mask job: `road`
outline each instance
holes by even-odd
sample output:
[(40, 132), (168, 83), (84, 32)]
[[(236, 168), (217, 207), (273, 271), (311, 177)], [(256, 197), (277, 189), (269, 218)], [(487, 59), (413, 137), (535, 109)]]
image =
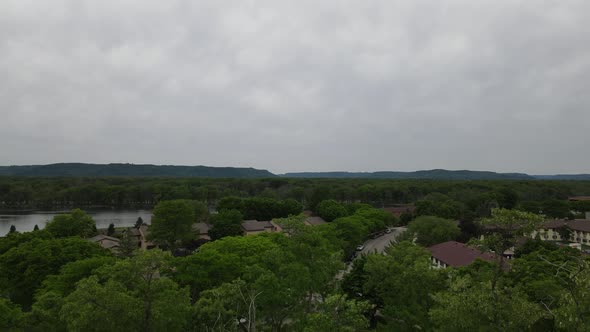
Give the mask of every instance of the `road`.
[(405, 226), (392, 228), (392, 233), (387, 233), (377, 238), (368, 240), (364, 244), (364, 249), (358, 254), (361, 255), (371, 253), (382, 253), (389, 244), (400, 234), (406, 230)]
[[(397, 227), (393, 228), (391, 233), (387, 233), (377, 238), (368, 240), (363, 244), (365, 248), (356, 255), (355, 259), (361, 256), (370, 253), (383, 253), (384, 251), (395, 238), (406, 230), (406, 227)], [(352, 261), (346, 264), (345, 269), (340, 271), (336, 276), (336, 280), (342, 280), (343, 276), (351, 271), (352, 267)]]

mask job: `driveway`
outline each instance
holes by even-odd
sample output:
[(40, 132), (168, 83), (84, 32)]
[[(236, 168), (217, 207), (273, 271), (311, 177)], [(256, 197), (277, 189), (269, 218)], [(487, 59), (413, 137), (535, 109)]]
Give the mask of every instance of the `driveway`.
[(406, 227), (396, 227), (392, 229), (392, 233), (387, 233), (377, 238), (368, 240), (364, 244), (364, 248), (359, 254), (361, 255), (371, 253), (382, 253), (389, 244), (400, 234), (406, 230)]

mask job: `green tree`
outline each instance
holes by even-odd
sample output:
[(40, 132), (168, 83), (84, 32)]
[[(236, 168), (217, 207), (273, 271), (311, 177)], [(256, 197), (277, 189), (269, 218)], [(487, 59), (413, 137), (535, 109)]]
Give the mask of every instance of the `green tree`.
[(56, 216), (50, 221), (46, 225), (45, 229), (55, 237), (68, 237), (72, 236), (89, 237), (96, 233), (96, 225), (93, 219), (83, 211), (79, 209), (74, 209), (68, 214), (61, 214)]
[(138, 242), (135, 238), (130, 235), (130, 229), (126, 229), (123, 233), (120, 240), (120, 244), (118, 248), (117, 254), (121, 257), (131, 257), (138, 248)]
[(426, 246), (430, 246), (436, 244), (456, 239), (460, 234), (460, 229), (455, 221), (431, 216), (420, 216), (408, 224), (408, 229), (407, 231), (417, 237), (417, 243)]
[(369, 323), (364, 314), (371, 306), (366, 302), (354, 300), (348, 300), (345, 295), (330, 295), (322, 302), (318, 306), (318, 310), (306, 316), (306, 319), (302, 322), (304, 326), (302, 330), (311, 332), (320, 331), (352, 332), (368, 330)]
[(16, 233), (16, 227), (13, 225), (11, 225), (9, 230), (8, 234)]
[(107, 230), (107, 235), (110, 236), (114, 235), (115, 233), (115, 227), (113, 223), (110, 223)]
[(451, 283), (450, 289), (436, 294), (433, 298), (436, 304), (430, 311), (431, 322), (441, 330), (448, 331), (527, 331), (542, 317), (543, 313), (539, 306), (527, 300), (526, 296), (515, 289), (505, 287), (499, 292), (491, 292), (490, 283), (473, 281), (467, 277), (457, 277)]
[(35, 224), (33, 231), (39, 231), (39, 228), (37, 224)]
[(430, 295), (444, 289), (444, 283), (445, 277), (442, 271), (431, 268), (429, 251), (421, 247), (408, 242), (400, 242), (386, 250), (387, 255), (372, 254), (368, 256), (364, 269), (367, 274), (366, 282), (363, 288), (363, 294), (372, 294), (370, 298), (375, 306), (385, 316), (388, 330), (404, 331), (429, 330), (430, 326), (428, 312), (434, 303)]
[(0, 330), (7, 331), (21, 331), (24, 325), (24, 315), (19, 306), (12, 303), (8, 299), (0, 297)]
[(242, 235), (243, 231), (241, 226), (242, 220), (242, 214), (237, 210), (221, 210), (220, 212), (212, 216), (212, 227), (209, 231), (210, 238), (214, 240), (219, 239), (223, 237), (230, 236), (238, 236)]
[(209, 215), (209, 211), (208, 207), (204, 202), (198, 201), (192, 201), (193, 203), (195, 214), (195, 222), (206, 222), (208, 219)]
[(128, 260), (124, 260), (97, 270), (96, 274), (79, 282), (75, 290), (66, 297), (59, 316), (65, 321), (69, 330), (84, 331), (124, 330), (129, 331), (184, 331), (187, 325), (190, 315), (190, 300), (187, 289), (181, 289), (175, 282), (168, 278), (170, 255), (157, 250), (144, 251)]
[(542, 210), (545, 215), (549, 217), (556, 218), (565, 218), (571, 216), (571, 209), (568, 201), (552, 199), (554, 200), (547, 200), (542, 203)]
[(192, 225), (195, 219), (195, 212), (193, 202), (188, 200), (171, 200), (169, 201), (162, 201), (158, 203), (154, 209), (152, 221), (150, 228), (149, 238), (158, 244), (173, 249), (177, 248), (180, 242), (190, 240), (194, 238), (192, 230)]
[(318, 215), (327, 221), (330, 222), (336, 219), (347, 216), (348, 212), (346, 208), (341, 204), (334, 200), (324, 200), (317, 205), (317, 211)]
[(136, 221), (134, 225), (135, 228), (138, 229), (144, 224), (144, 222), (142, 218), (141, 219), (141, 215)]
[(57, 273), (64, 264), (86, 258), (97, 256), (105, 256), (110, 254), (95, 244), (79, 238), (70, 238), (41, 240), (43, 239), (35, 239), (21, 244), (0, 256), (0, 274), (7, 292), (12, 301), (28, 309), (32, 303), (33, 295), (41, 285), (42, 281), (48, 276)]

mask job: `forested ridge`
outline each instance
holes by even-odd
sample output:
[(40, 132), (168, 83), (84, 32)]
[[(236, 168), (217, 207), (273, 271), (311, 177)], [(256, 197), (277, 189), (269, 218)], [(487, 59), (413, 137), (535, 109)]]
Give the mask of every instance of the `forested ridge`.
[(104, 164), (72, 163), (47, 164), (49, 165), (0, 166), (0, 176), (60, 177), (160, 177), (195, 177), (218, 178), (269, 178), (273, 177), (300, 178), (356, 178), (379, 179), (425, 179), (448, 180), (531, 180), (535, 179), (554, 180), (590, 180), (590, 174), (530, 175), (522, 173), (500, 173), (488, 171), (456, 170), (434, 169), (408, 172), (392, 171), (362, 172), (294, 172), (283, 174), (274, 174), (267, 170), (241, 167), (182, 166), (120, 163)]
[(159, 165), (119, 163), (114, 164), (59, 163), (58, 164), (17, 166), (0, 166), (0, 176), (69, 176), (134, 176), (138, 177), (147, 176), (178, 177), (200, 177), (223, 178), (233, 177), (236, 178), (253, 178), (274, 177), (275, 175), (265, 170), (260, 170), (252, 168), (226, 167), (194, 166)]

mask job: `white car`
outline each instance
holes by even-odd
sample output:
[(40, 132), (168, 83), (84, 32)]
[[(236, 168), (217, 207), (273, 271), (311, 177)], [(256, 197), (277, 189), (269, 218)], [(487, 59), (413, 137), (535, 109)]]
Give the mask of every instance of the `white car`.
[(362, 251), (364, 249), (364, 245), (360, 244), (362, 245), (358, 245), (356, 248), (357, 251)]

